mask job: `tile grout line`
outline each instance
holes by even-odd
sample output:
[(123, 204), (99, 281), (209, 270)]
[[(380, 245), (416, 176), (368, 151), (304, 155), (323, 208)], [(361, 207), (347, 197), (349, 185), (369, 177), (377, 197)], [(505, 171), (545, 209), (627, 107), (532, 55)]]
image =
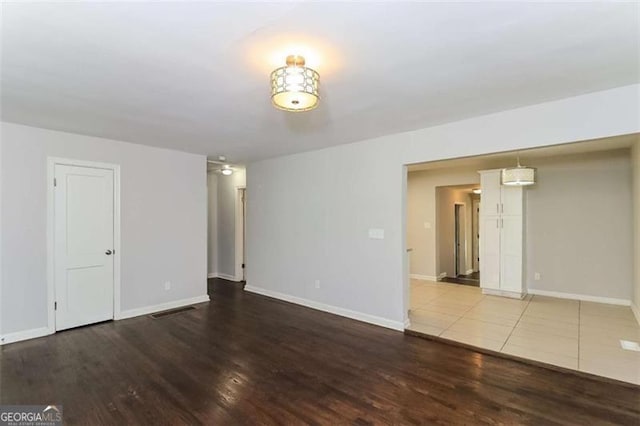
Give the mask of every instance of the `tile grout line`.
[[(444, 292), (440, 295), (439, 295), (428, 301), (423, 305), (421, 303), (420, 308), (415, 308), (417, 309), (421, 309), (426, 306), (430, 304), (444, 295), (449, 293), (453, 291), (453, 287), (448, 289), (445, 287), (443, 288)], [(436, 336), (440, 336), (445, 330), (443, 330), (443, 331), (437, 334)], [(411, 316), (409, 315), (410, 320), (411, 320)], [(414, 310), (410, 308), (410, 311)], [(411, 304), (411, 299), (410, 301), (410, 306)], [(411, 288), (411, 284), (410, 282), (410, 286)]]
[[(456, 319), (446, 327), (442, 328), (437, 334), (427, 333), (436, 336), (441, 336), (448, 331), (462, 319), (473, 309), (489, 298), (486, 295), (480, 294), (480, 299), (476, 302), (464, 307), (463, 311), (455, 315)], [(581, 314), (583, 301), (575, 300), (578, 303), (577, 344), (578, 355), (576, 361), (576, 367), (567, 367), (579, 371), (583, 371), (581, 368), (581, 354), (582, 344), (581, 339), (582, 335), (581, 326)], [(518, 326), (531, 304), (535, 296), (529, 294), (530, 298), (527, 301), (517, 320), (511, 329), (509, 334), (498, 351), (502, 353), (504, 349)], [(458, 287), (463, 287), (455, 285), (456, 288), (449, 288), (445, 290), (439, 295), (427, 302), (425, 306), (432, 303), (437, 303), (437, 300), (441, 300), (449, 296), (455, 296)], [(615, 378), (615, 376), (603, 372), (593, 373), (604, 377), (608, 377)], [(487, 346), (476, 343), (471, 345), (481, 348), (488, 348)], [(566, 339), (571, 338), (561, 333), (557, 337)], [(465, 341), (454, 338), (454, 341), (464, 342)], [(566, 355), (555, 353), (555, 355), (566, 356)], [(561, 365), (551, 362), (549, 363), (553, 365)], [(536, 359), (532, 357), (524, 357), (530, 359)], [(609, 318), (607, 315), (602, 317)], [(465, 334), (464, 330), (460, 333)], [(477, 321), (483, 322), (481, 319)], [(554, 354), (552, 351), (548, 353)]]
[(438, 336), (440, 336), (447, 331), (455, 324), (461, 320), (464, 316), (467, 313), (476, 306), (483, 301), (486, 297), (487, 296), (481, 293), (481, 299), (477, 302), (469, 307), (469, 309), (468, 309), (461, 314), (460, 317), (451, 324), (441, 332)]
[[(460, 315), (460, 317), (447, 327), (442, 329), (442, 331), (435, 336), (439, 337), (445, 332), (453, 325), (463, 318), (464, 315), (483, 300), (484, 300), (486, 296), (484, 294), (480, 293), (482, 297), (479, 301), (472, 305)], [(425, 305), (425, 306), (434, 302), (438, 299), (442, 297), (443, 295), (448, 294), (454, 292), (454, 288), (448, 288), (443, 294), (436, 297), (426, 304)]]
[[(437, 336), (441, 336), (448, 331), (461, 320), (473, 309), (489, 298), (485, 295), (481, 295), (480, 299), (464, 308), (462, 312), (455, 315), (457, 319), (436, 334), (428, 333)], [(512, 326), (509, 334), (498, 351), (503, 353), (504, 349), (518, 326), (531, 304), (535, 296), (529, 294), (530, 298), (526, 302), (514, 325)], [(582, 301), (576, 301), (578, 304), (577, 342), (578, 354), (576, 361), (576, 367), (566, 367), (577, 371), (581, 371), (580, 364), (581, 336), (581, 315)], [(436, 300), (441, 300), (456, 293), (456, 289), (451, 288), (447, 290), (427, 303), (437, 303)], [(470, 345), (480, 348), (488, 348), (487, 346), (476, 343)], [(596, 374), (606, 377), (615, 378), (613, 376), (600, 372)], [(454, 337), (452, 340), (460, 342), (465, 342)], [(526, 359), (537, 359), (527, 355)], [(552, 365), (560, 365), (552, 362), (548, 362)], [(556, 337), (570, 338), (562, 335)], [(567, 356), (560, 354), (554, 354), (556, 355)], [(481, 322), (482, 320), (477, 320)]]
[(431, 304), (446, 294), (447, 294), (453, 291), (453, 289), (447, 289), (445, 288), (443, 293), (426, 302), (423, 306), (422, 304), (421, 307), (425, 307), (430, 304)]
[(535, 296), (532, 295), (532, 296), (527, 303), (525, 307), (522, 311), (518, 319), (514, 325), (511, 331), (505, 340), (499, 351), (500, 352), (502, 352), (506, 344), (512, 335), (515, 329), (519, 323), (522, 317), (528, 308), (531, 302)]
[[(424, 302), (424, 306), (425, 306), (438, 298), (442, 296), (443, 295), (439, 295), (430, 300)], [(445, 294), (452, 290), (450, 289), (449, 289), (442, 294)], [(419, 309), (423, 307), (422, 303), (421, 305), (420, 303), (420, 307), (414, 309)], [(411, 294), (409, 303), (411, 307)], [(412, 284), (410, 282), (410, 293)], [(410, 306), (410, 310), (412, 310), (411, 308)]]

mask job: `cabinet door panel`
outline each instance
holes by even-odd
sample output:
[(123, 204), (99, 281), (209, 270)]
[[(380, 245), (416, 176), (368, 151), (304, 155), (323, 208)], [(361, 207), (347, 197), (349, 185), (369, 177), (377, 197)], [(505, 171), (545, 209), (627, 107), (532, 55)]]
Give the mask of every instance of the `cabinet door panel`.
[(501, 195), (501, 213), (505, 215), (517, 215), (521, 216), (523, 213), (523, 191), (522, 187), (518, 187), (502, 186)]
[(500, 171), (483, 171), (481, 174), (481, 187), (482, 191), (481, 198), (481, 215), (487, 216), (500, 214), (501, 192), (500, 175)]
[(500, 288), (507, 291), (522, 292), (523, 290), (522, 258), (523, 244), (523, 233), (522, 216), (505, 216), (501, 217), (501, 260), (500, 258), (501, 269)]
[(498, 216), (481, 216), (480, 221), (480, 255), (481, 287), (485, 288), (500, 289), (500, 226), (499, 228), (500, 220)]

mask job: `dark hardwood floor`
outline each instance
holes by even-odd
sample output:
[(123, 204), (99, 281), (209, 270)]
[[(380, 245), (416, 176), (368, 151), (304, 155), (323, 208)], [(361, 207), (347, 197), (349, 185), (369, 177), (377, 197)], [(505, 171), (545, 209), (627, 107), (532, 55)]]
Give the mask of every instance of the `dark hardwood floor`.
[(445, 277), (440, 280), (443, 282), (454, 283), (464, 285), (478, 287), (480, 286), (480, 272), (474, 272), (468, 275), (459, 275), (456, 277)]
[(554, 371), (415, 337), (244, 292), (238, 284), (210, 281), (211, 302), (185, 312), (156, 319), (142, 317), (81, 328), (30, 341), (4, 346), (0, 354), (0, 404), (63, 404), (65, 424), (99, 425), (152, 424), (469, 424), (571, 424), (580, 425), (611, 424), (640, 425), (640, 389)]

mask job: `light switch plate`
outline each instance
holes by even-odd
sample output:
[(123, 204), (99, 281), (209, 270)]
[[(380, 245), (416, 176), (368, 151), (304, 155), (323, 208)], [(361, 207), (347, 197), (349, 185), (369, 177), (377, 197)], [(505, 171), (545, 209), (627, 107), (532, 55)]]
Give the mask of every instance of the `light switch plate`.
[(370, 228), (368, 234), (370, 239), (384, 239), (384, 229), (372, 228)]

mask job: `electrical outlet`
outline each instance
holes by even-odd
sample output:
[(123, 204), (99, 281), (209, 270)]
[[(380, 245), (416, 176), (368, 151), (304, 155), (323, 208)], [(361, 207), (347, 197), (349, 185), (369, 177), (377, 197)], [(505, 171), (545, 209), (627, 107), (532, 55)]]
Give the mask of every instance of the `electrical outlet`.
[(541, 278), (541, 274), (537, 272), (535, 273), (534, 274), (534, 280), (539, 281)]
[(171, 283), (172, 282), (168, 281), (164, 283), (165, 290), (167, 291), (171, 289)]
[(318, 289), (320, 288), (320, 280), (315, 280), (315, 288)]

